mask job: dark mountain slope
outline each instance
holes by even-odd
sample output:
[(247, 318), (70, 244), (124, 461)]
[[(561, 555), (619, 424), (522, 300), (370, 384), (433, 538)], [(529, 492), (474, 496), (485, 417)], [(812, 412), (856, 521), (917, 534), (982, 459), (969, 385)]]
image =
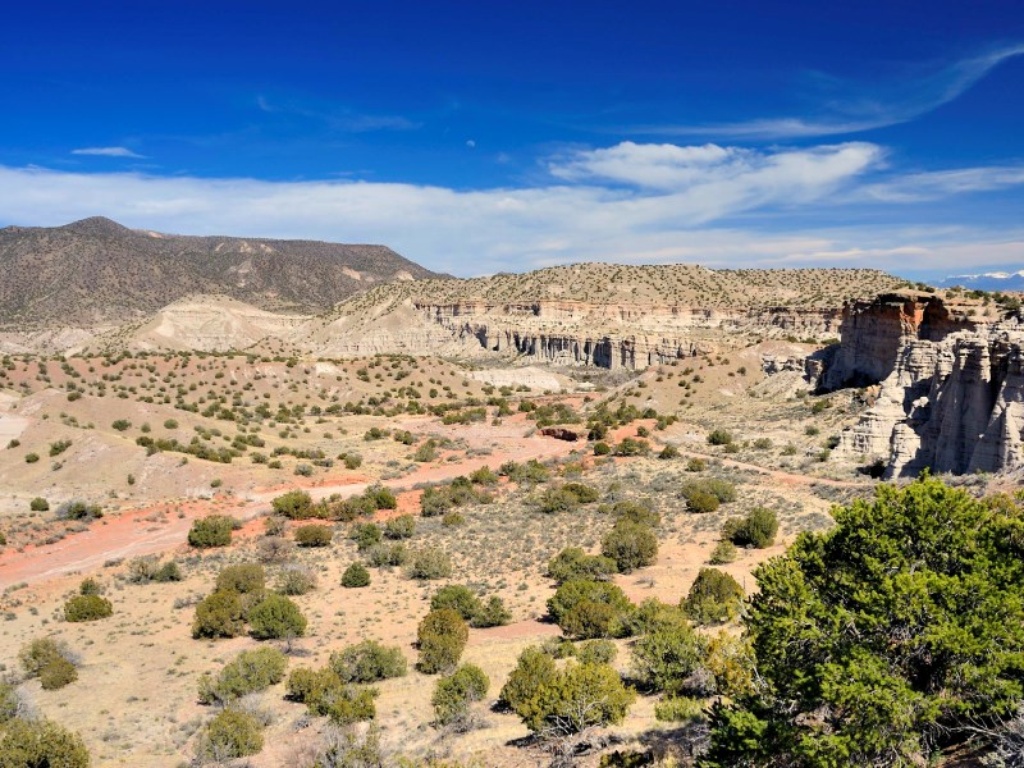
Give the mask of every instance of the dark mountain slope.
[(0, 325), (39, 326), (116, 322), (147, 315), (191, 293), (223, 294), (265, 309), (305, 312), (321, 311), (354, 294), (381, 283), (438, 276), (383, 246), (249, 238), (178, 236), (131, 230), (105, 218), (96, 217), (53, 228), (6, 227), (0, 230)]

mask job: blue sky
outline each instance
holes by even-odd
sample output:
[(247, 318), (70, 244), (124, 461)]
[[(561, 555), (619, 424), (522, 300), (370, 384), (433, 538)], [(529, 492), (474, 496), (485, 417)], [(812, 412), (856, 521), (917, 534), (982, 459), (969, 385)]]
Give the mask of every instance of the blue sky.
[(637, 263), (697, 262), (711, 266), (869, 266), (924, 278), (987, 269), (1024, 268), (1024, 4), (1004, 0), (829, 3), (765, 2), (360, 2), (50, 2), (39, 0), (5, 7), (0, 66), (0, 225), (54, 225), (96, 214), (154, 231), (384, 243), (430, 268), (469, 275), (591, 260)]

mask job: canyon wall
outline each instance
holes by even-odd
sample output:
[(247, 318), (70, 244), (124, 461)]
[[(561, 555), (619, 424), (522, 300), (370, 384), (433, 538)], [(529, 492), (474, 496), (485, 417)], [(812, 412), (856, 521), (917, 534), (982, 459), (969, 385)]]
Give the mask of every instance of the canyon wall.
[(1024, 464), (1024, 327), (1017, 316), (1003, 316), (995, 307), (980, 313), (978, 307), (955, 306), (934, 295), (907, 295), (887, 294), (869, 302), (855, 302), (844, 307), (841, 344), (819, 379), (822, 391), (847, 386), (878, 385), (874, 404), (864, 413), (858, 425), (843, 433), (836, 455), (884, 463), (887, 477), (914, 476), (924, 469), (959, 474), (980, 471), (996, 472), (1012, 469)]
[(498, 304), (467, 302), (452, 304), (415, 304), (416, 309), (460, 341), (479, 344), (480, 350), (533, 358), (540, 362), (618, 369), (642, 369), (649, 366), (713, 351), (720, 333), (777, 336), (819, 337), (837, 334), (841, 315), (838, 310), (778, 308), (748, 310), (616, 304), (593, 305), (577, 302), (540, 301), (523, 303)]

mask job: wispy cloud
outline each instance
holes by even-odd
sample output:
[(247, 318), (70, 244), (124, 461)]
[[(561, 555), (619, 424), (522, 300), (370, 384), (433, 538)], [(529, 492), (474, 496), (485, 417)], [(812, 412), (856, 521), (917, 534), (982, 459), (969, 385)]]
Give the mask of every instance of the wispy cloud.
[(419, 123), (399, 115), (386, 115), (363, 113), (346, 108), (340, 109), (332, 109), (312, 108), (302, 104), (289, 102), (275, 103), (263, 95), (257, 95), (256, 104), (260, 111), (270, 114), (294, 115), (323, 123), (330, 129), (345, 133), (361, 133), (384, 130), (397, 131), (415, 130), (420, 127)]
[(835, 221), (835, 205), (852, 201), (888, 212), (892, 205), (1016, 184), (1024, 185), (1022, 169), (972, 169), (883, 179), (885, 150), (874, 143), (854, 142), (799, 149), (754, 150), (718, 145), (679, 146), (625, 143), (606, 148), (581, 150), (550, 159), (548, 181), (531, 186), (466, 191), (437, 186), (336, 180), (279, 182), (242, 178), (165, 177), (134, 173), (74, 173), (38, 168), (0, 167), (0, 224), (55, 225), (94, 215), (106, 215), (132, 227), (189, 234), (219, 234), (384, 243), (433, 268), (465, 275), (578, 261), (612, 261), (632, 263), (700, 262), (713, 267), (827, 263), (909, 270), (958, 268), (971, 242), (984, 242), (989, 263), (1019, 257), (1024, 234), (963, 233), (947, 227), (871, 231), (867, 224), (825, 231), (807, 222)]
[(823, 101), (815, 115), (758, 118), (734, 123), (634, 126), (629, 130), (641, 134), (686, 137), (713, 137), (736, 140), (770, 140), (808, 138), (857, 133), (908, 122), (932, 111), (956, 99), (1004, 61), (1024, 54), (1024, 44), (1017, 44), (965, 59), (921, 73), (877, 83), (853, 82), (827, 78), (831, 95)]
[(137, 153), (127, 147), (119, 146), (114, 146), (110, 147), (93, 147), (79, 148), (71, 150), (71, 154), (76, 155), (111, 157), (124, 158), (135, 158), (142, 159), (146, 156)]
[(941, 199), (954, 195), (1001, 190), (1024, 184), (1024, 165), (1007, 166), (989, 166), (911, 174), (896, 177), (879, 183), (867, 185), (858, 191), (860, 197), (880, 202), (894, 202), (907, 203)]

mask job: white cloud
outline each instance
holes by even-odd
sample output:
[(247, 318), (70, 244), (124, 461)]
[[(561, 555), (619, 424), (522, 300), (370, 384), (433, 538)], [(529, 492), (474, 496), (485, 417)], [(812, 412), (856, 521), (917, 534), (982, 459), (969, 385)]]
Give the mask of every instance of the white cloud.
[(860, 195), (866, 199), (882, 202), (917, 202), (944, 198), (953, 195), (1000, 190), (1024, 184), (1024, 166), (989, 166), (911, 174), (891, 179), (881, 183), (868, 185), (860, 190)]
[[(531, 268), (575, 261), (609, 261), (639, 263), (695, 262), (721, 267), (827, 263), (911, 270), (959, 268), (965, 263), (953, 246), (984, 242), (988, 264), (1019, 257), (1024, 236), (969, 233), (950, 228), (870, 230), (862, 226), (827, 231), (793, 223), (796, 216), (842, 221), (837, 202), (882, 200), (887, 209), (900, 195), (879, 193), (886, 186), (865, 176), (881, 166), (885, 150), (870, 143), (850, 143), (795, 150), (756, 151), (718, 146), (641, 145), (627, 142), (609, 148), (571, 153), (551, 162), (554, 183), (525, 187), (461, 191), (437, 186), (343, 181), (276, 182), (242, 178), (161, 177), (136, 173), (76, 173), (38, 168), (0, 167), (0, 224), (55, 225), (102, 214), (129, 226), (172, 233), (311, 239), (385, 244), (430, 268), (464, 275)], [(932, 174), (926, 183), (895, 179), (891, 187), (927, 187), (936, 195), (979, 187), (987, 169), (968, 169), (951, 176)], [(1006, 172), (998, 183), (1024, 183), (1024, 175)]]
[(144, 158), (145, 156), (137, 153), (125, 147), (118, 146), (112, 147), (92, 147), (73, 149), (70, 154), (79, 155), (96, 156), (126, 158)]
[(958, 61), (922, 74), (916, 74), (886, 82), (867, 83), (845, 82), (829, 78), (834, 93), (823, 105), (820, 115), (812, 117), (785, 117), (761, 118), (739, 122), (701, 125), (651, 125), (630, 127), (631, 132), (642, 134), (687, 137), (711, 136), (734, 140), (765, 140), (809, 138), (856, 133), (908, 122), (958, 98), (1002, 62), (1024, 54), (1024, 44), (1017, 44)]

